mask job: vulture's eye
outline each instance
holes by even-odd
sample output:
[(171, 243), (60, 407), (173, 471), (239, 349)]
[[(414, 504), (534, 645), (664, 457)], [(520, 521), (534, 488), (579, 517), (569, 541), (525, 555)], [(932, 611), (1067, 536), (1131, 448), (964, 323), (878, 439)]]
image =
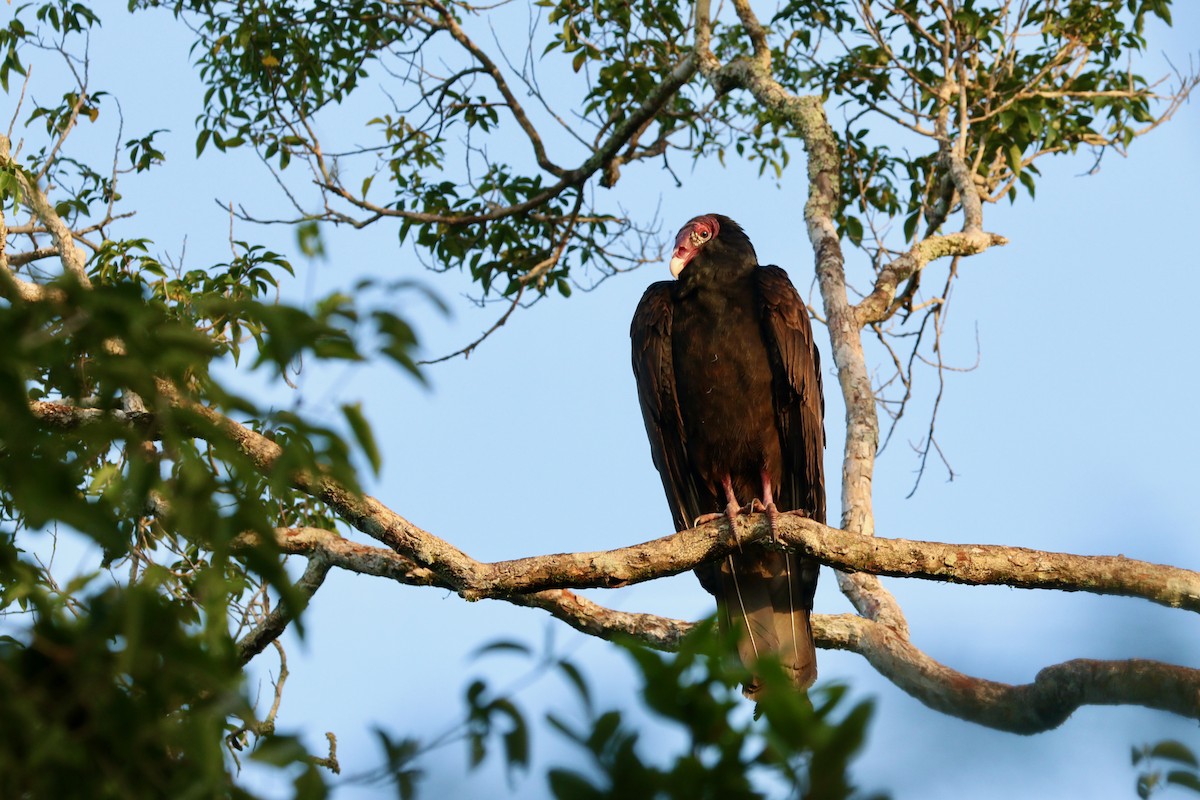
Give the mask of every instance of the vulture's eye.
[(702, 228), (698, 230), (699, 239), (706, 240), (710, 238), (711, 234), (709, 230)]

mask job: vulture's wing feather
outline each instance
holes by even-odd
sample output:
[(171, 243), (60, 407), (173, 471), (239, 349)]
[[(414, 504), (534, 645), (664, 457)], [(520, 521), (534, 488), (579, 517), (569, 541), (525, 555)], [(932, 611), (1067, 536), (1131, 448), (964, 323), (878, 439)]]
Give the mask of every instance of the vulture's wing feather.
[(819, 352), (816, 348), (806, 306), (782, 269), (774, 266), (758, 267), (755, 274), (761, 305), (765, 339), (774, 377), (775, 409), (783, 456), (783, 481), (775, 501), (781, 511), (802, 510), (815, 520), (825, 522), (825, 498), (823, 472), (824, 431), (823, 422), (824, 410)]
[(676, 530), (686, 530), (701, 513), (702, 499), (710, 493), (695, 479), (687, 454), (687, 443), (679, 408), (674, 372), (671, 337), (672, 313), (672, 282), (665, 281), (649, 285), (636, 310), (631, 324), (632, 358), (642, 414), (651, 447), (653, 462), (659, 473), (669, 502)]

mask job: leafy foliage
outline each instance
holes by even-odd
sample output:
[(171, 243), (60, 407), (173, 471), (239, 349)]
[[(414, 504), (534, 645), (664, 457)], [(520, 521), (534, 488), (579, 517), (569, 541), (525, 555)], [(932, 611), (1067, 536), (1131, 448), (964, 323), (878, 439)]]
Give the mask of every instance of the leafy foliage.
[[(477, 136), (506, 134), (512, 123), (501, 119), (499, 108), (513, 110), (526, 133), (533, 129), (495, 62), (468, 39), (462, 27), (480, 11), (455, 3), (384, 3), (375, 1), (255, 4), (206, 0), (135, 0), (134, 7), (165, 7), (190, 21), (199, 36), (195, 52), (201, 76), (208, 86), (197, 142), (197, 154), (212, 144), (218, 151), (250, 146), (282, 173), (301, 160), (321, 193), (323, 210), (303, 210), (302, 220), (323, 219), (342, 223), (361, 213), (366, 225), (387, 217), (397, 221), (399, 242), (412, 241), (433, 270), (467, 270), (484, 294), (515, 298), (529, 289), (540, 295), (553, 288), (566, 296), (570, 267), (597, 263), (603, 276), (640, 259), (624, 251), (619, 237), (631, 227), (616, 214), (585, 214), (584, 183), (601, 165), (569, 169), (550, 164), (539, 137), (534, 139), (542, 174), (532, 174), (512, 163), (505, 147), (498, 158), (472, 144)], [(355, 145), (330, 151), (316, 136), (318, 117), (350, 102), (355, 89), (381, 74), (387, 77), (395, 109), (366, 116)], [(588, 101), (599, 114), (600, 97), (608, 97), (610, 117), (653, 85), (657, 72), (631, 68), (643, 59), (662, 67), (665, 55), (644, 41), (620, 53), (637, 52), (640, 60), (615, 62), (606, 70), (613, 75)], [(434, 57), (454, 66), (447, 75), (436, 75), (420, 65)], [(381, 177), (393, 194), (381, 201), (367, 198)], [(683, 24), (673, 12), (661, 12), (672, 17), (681, 34)], [(490, 78), (489, 88), (475, 85)]]
[[(1143, 23), (1147, 13), (1166, 14), (1160, 3), (1106, 3), (1040, 2), (1018, 11), (983, 3), (963, 3), (948, 18), (933, 7), (902, 1), (891, 14), (877, 14), (864, 30), (849, 30), (850, 16), (834, 13), (827, 30), (845, 43), (845, 54), (808, 68), (816, 52), (799, 49), (792, 61), (798, 82), (840, 97), (854, 118), (871, 111), (930, 141), (931, 153), (923, 159), (897, 159), (880, 149), (850, 143), (866, 139), (867, 129), (847, 127), (845, 206), (866, 214), (905, 215), (905, 240), (914, 241), (915, 221), (935, 207), (941, 187), (934, 168), (938, 145), (952, 139), (965, 161), (971, 165), (988, 200), (1016, 196), (1018, 181), (1033, 195), (1036, 170), (1026, 171), (1038, 157), (1057, 152), (1076, 152), (1081, 146), (1125, 148), (1153, 118), (1146, 78), (1122, 68), (1129, 56), (1144, 51)], [(896, 205), (900, 178), (908, 178), (914, 191), (903, 205)], [(791, 7), (777, 19), (784, 24), (800, 24), (799, 7)], [(917, 173), (898, 171), (913, 160)]]
[[(1143, 799), (1168, 786), (1177, 786), (1200, 794), (1200, 762), (1192, 750), (1182, 743), (1172, 740), (1165, 740), (1151, 745), (1146, 745), (1132, 750), (1131, 759), (1134, 766), (1140, 766), (1144, 769), (1138, 776), (1136, 786), (1138, 796)], [(1157, 766), (1155, 762), (1167, 762), (1177, 766), (1164, 772), (1163, 768)]]
[[(84, 794), (95, 798), (250, 797), (232, 783), (221, 738), (234, 726), (252, 721), (255, 715), (240, 689), (242, 675), (231, 641), (197, 635), (179, 622), (192, 616), (191, 604), (162, 592), (161, 573), (125, 589), (69, 586), (56, 595), (9, 540), (0, 549), (5, 581), (3, 607), (20, 604), (37, 618), (25, 636), (0, 638), (0, 688), (6, 699), (0, 707), (0, 722), (7, 733), (0, 751), (0, 793), (7, 797), (70, 797)], [(300, 766), (294, 785), (296, 798), (324, 798), (324, 784), (302, 749), (293, 748), (272, 762), (281, 767)], [(279, 752), (286, 741), (267, 738), (259, 752)]]
[[(415, 334), (387, 308), (366, 309), (340, 292), (305, 310), (274, 301), (280, 278), (293, 273), (287, 257), (256, 244), (234, 241), (231, 261), (185, 271), (160, 262), (150, 237), (119, 237), (119, 176), (159, 168), (166, 156), (155, 144), (156, 131), (126, 140), (129, 167), (102, 171), (74, 154), (67, 141), (83, 119), (93, 122), (109, 109), (105, 93), (80, 82), (51, 107), (34, 103), (24, 118), (28, 156), (20, 163), (4, 137), (0, 195), (6, 213), (27, 214), (27, 236), (48, 238), (47, 254), (35, 248), (24, 261), (9, 231), (0, 316), (0, 459), (0, 612), (4, 612), (0, 683), (6, 696), (0, 784), (3, 796), (73, 796), (87, 774), (95, 797), (249, 796), (233, 782), (230, 757), (221, 740), (240, 741), (249, 730), (258, 742), (251, 756), (295, 776), (296, 797), (323, 797), (325, 785), (307, 751), (255, 714), (244, 685), (241, 636), (263, 620), (274, 603), (293, 617), (303, 604), (274, 543), (274, 528), (291, 525), (334, 528), (339, 522), (318, 499), (294, 490), (300, 476), (316, 476), (357, 492), (356, 449), (377, 469), (380, 457), (369, 424), (355, 407), (346, 406), (344, 433), (293, 411), (271, 408), (242, 393), (230, 380), (248, 348), (247, 368), (283, 380), (298, 360), (363, 361), (362, 340), (415, 374)], [(28, 75), (27, 52), (57, 54), (70, 66), (87, 63), (76, 51), (99, 18), (79, 3), (19, 7), (0, 38), (6, 53), (0, 76)], [(56, 225), (72, 231), (92, 250), (84, 268), (52, 275), (37, 264), (64, 246), (47, 235)], [(59, 547), (92, 554), (93, 571), (63, 579), (52, 557)], [(243, 430), (269, 433), (273, 449), (266, 454), (246, 449)], [(62, 199), (41, 198), (42, 185), (53, 186)], [(82, 80), (87, 70), (66, 72)]]
[[(644, 743), (640, 724), (618, 709), (597, 710), (590, 685), (577, 664), (549, 650), (539, 653), (519, 642), (499, 641), (480, 649), (479, 654), (511, 653), (531, 661), (530, 672), (515, 683), (519, 687), (544, 684), (551, 674), (562, 678), (578, 700), (577, 714), (558, 709), (545, 714), (550, 729), (573, 746), (577, 760), (547, 768), (546, 779), (552, 795), (563, 800), (614, 798), (744, 798), (748, 800), (778, 796), (828, 799), (869, 797), (853, 788), (849, 766), (863, 745), (872, 710), (870, 700), (851, 704), (847, 688), (834, 684), (812, 690), (815, 703), (794, 690), (777, 662), (762, 662), (757, 673), (774, 689), (751, 715), (739, 690), (750, 674), (733, 655), (732, 642), (721, 636), (711, 620), (696, 627), (683, 641), (678, 653), (662, 655), (634, 643), (621, 643), (640, 682), (639, 700), (659, 724), (666, 726), (663, 741), (684, 740), (679, 750)], [(519, 689), (495, 693), (484, 679), (476, 679), (466, 691), (467, 714), (459, 734), (423, 741), (412, 737), (398, 742), (382, 736), (390, 767), (378, 775), (393, 781), (402, 799), (420, 796), (420, 758), (431, 750), (462, 738), (466, 745), (468, 766), (474, 770), (496, 753), (511, 783), (528, 769), (534, 726), (519, 702)]]
[(641, 699), (655, 716), (684, 735), (686, 744), (681, 754), (671, 756), (665, 765), (655, 764), (652, 754), (643, 754), (637, 725), (626, 721), (621, 711), (594, 712), (585, 689), (578, 687), (585, 714), (583, 726), (552, 713), (548, 721), (587, 757), (590, 769), (555, 768), (547, 776), (556, 798), (619, 798), (632, 796), (662, 798), (761, 798), (774, 793), (761, 787), (783, 786), (780, 796), (836, 799), (862, 796), (852, 787), (848, 768), (864, 742), (873, 704), (862, 700), (847, 710), (848, 692), (844, 686), (829, 685), (812, 690), (810, 697), (796, 691), (776, 660), (759, 663), (759, 673), (768, 690), (751, 719), (739, 689), (750, 677), (745, 667), (736, 659), (733, 640), (718, 635), (711, 620), (688, 635), (676, 654), (666, 655), (633, 645), (625, 647), (642, 679)]

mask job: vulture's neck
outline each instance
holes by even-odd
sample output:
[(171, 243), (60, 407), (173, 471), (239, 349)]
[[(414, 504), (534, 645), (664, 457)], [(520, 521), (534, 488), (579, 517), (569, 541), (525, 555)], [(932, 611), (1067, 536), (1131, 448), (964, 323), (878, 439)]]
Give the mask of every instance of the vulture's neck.
[(756, 265), (753, 259), (745, 258), (716, 258), (702, 254), (686, 267), (679, 279), (677, 296), (682, 299), (687, 297), (710, 298), (716, 295), (727, 297), (738, 296), (753, 290), (753, 276)]

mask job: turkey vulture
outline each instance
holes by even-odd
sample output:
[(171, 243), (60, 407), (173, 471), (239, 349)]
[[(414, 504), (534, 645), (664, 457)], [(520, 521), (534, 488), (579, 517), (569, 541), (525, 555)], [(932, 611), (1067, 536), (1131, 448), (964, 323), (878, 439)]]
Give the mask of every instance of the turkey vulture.
[[(823, 401), (819, 361), (805, 304), (781, 267), (759, 265), (753, 246), (741, 227), (725, 215), (707, 214), (692, 219), (678, 233), (669, 267), (676, 280), (649, 285), (637, 308), (631, 326), (633, 368), (654, 464), (659, 471), (677, 531), (724, 514), (731, 520), (745, 508), (766, 510), (772, 526), (779, 511), (800, 511), (822, 523), (825, 518)], [(774, 652), (797, 687), (805, 690), (816, 678), (815, 648), (809, 623), (819, 563), (759, 542), (694, 570), (704, 588), (717, 597), (719, 621), (724, 629), (739, 628), (739, 655), (749, 667), (763, 654)], [(762, 687), (756, 676), (743, 688), (747, 697), (756, 698)]]

